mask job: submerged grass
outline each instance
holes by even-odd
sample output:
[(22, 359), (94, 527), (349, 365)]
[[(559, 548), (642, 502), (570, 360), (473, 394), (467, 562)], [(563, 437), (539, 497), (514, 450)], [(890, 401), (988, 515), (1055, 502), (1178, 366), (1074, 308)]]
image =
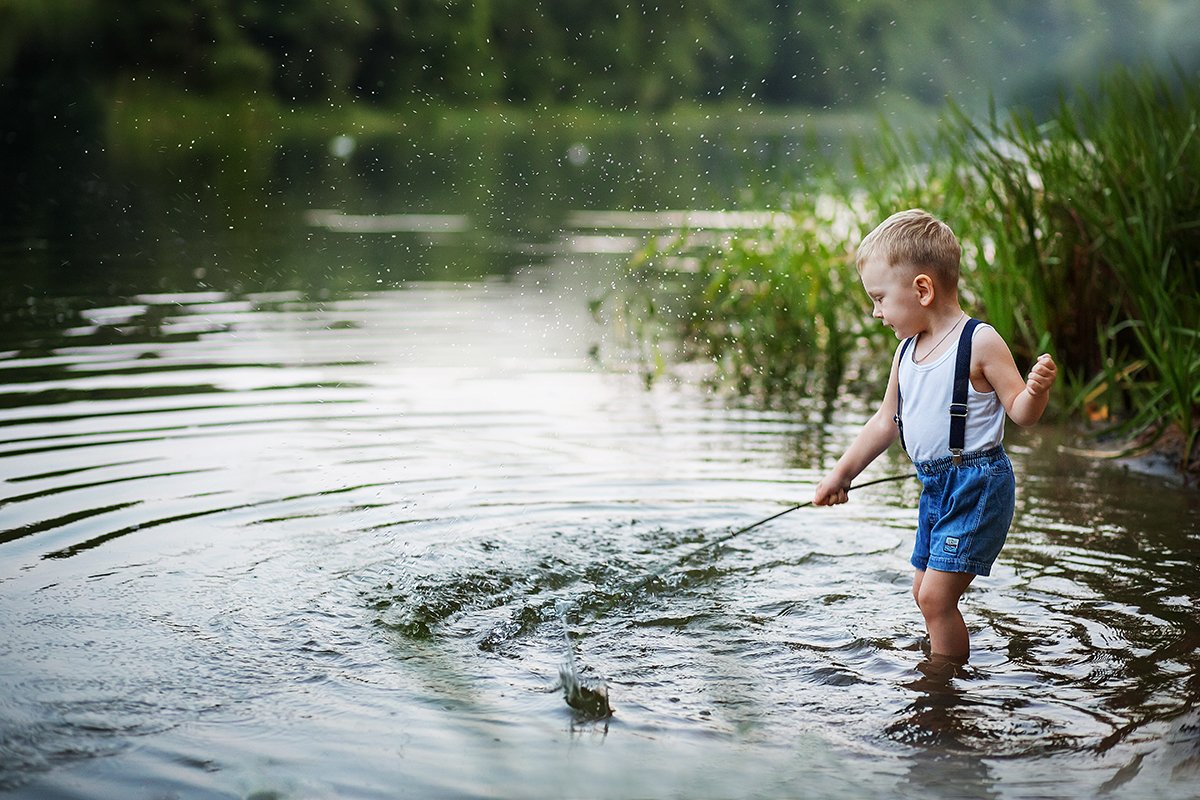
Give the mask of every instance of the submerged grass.
[[(1120, 71), (1107, 76), (1096, 96), (1064, 98), (1053, 117), (1040, 125), (1020, 109), (978, 120), (950, 106), (930, 133), (904, 135), (886, 128), (856, 145), (853, 176), (827, 170), (781, 201), (783, 209), (769, 228), (720, 237), (707, 245), (687, 236), (667, 257), (688, 256), (703, 285), (680, 318), (683, 335), (692, 348), (711, 357), (740, 390), (768, 394), (791, 390), (835, 394), (859, 376), (882, 382), (881, 370), (856, 371), (858, 362), (886, 364), (892, 340), (868, 319), (851, 261), (859, 238), (892, 211), (920, 206), (947, 220), (963, 241), (963, 297), (973, 313), (991, 322), (1011, 344), (1020, 364), (1029, 364), (1041, 351), (1052, 351), (1063, 370), (1062, 412), (1102, 424), (1102, 428), (1145, 443), (1173, 430), (1180, 440), (1180, 467), (1187, 468), (1196, 453), (1200, 415), (1200, 82), (1181, 74), (1177, 82), (1147, 73)], [(636, 262), (663, 264), (662, 252)], [(882, 358), (848, 359), (856, 351)]]

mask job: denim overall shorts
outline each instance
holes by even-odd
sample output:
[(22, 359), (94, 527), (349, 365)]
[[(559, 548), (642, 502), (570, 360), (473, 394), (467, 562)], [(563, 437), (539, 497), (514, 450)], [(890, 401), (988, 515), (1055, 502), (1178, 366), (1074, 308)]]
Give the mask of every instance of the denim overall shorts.
[[(959, 339), (950, 416), (950, 455), (914, 464), (922, 485), (916, 541), (910, 563), (918, 570), (931, 569), (987, 576), (1006, 539), (1015, 509), (1015, 481), (1011, 463), (1002, 445), (975, 452), (963, 452), (972, 334), (979, 320), (970, 319)], [(896, 420), (903, 446), (902, 399), (898, 397)], [(901, 360), (911, 340), (902, 345)]]

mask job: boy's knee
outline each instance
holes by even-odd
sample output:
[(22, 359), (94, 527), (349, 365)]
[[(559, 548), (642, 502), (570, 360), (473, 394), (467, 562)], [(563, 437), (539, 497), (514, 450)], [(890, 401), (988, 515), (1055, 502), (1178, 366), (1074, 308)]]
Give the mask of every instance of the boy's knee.
[(920, 611), (927, 618), (941, 616), (956, 610), (958, 598), (939, 592), (925, 590), (913, 592)]
[(938, 580), (924, 579), (918, 587), (914, 587), (918, 606), (926, 617), (956, 613), (960, 599), (975, 576), (970, 574), (962, 573), (943, 574), (938, 572)]

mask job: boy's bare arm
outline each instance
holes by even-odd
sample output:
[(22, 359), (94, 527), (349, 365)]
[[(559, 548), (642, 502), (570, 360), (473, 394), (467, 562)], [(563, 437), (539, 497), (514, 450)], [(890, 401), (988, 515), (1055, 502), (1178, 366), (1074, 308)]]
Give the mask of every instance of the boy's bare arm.
[(977, 364), (986, 380), (997, 394), (1009, 417), (1017, 424), (1024, 427), (1033, 425), (1040, 420), (1048, 404), (1050, 389), (1057, 377), (1057, 368), (1050, 354), (1042, 354), (1032, 368), (1027, 378), (1022, 378), (1008, 347), (1001, 337), (993, 329), (983, 329), (975, 342), (979, 360)]
[(856, 438), (834, 467), (818, 486), (814, 494), (813, 505), (831, 505), (847, 502), (850, 483), (877, 457), (888, 448), (897, 437), (898, 432), (891, 415), (884, 414), (882, 407), (863, 427)]
[(862, 429), (831, 471), (825, 476), (815, 490), (813, 501), (814, 505), (833, 505), (847, 502), (850, 484), (867, 466), (896, 440), (899, 433), (894, 421), (898, 395), (897, 362), (894, 357), (889, 383), (880, 407)]
[(1056, 380), (1057, 368), (1050, 354), (1042, 354), (1032, 368), (1026, 380), (1026, 387), (1017, 397), (1009, 414), (1017, 424), (1025, 426), (1031, 425), (1040, 420), (1048, 404), (1050, 388)]

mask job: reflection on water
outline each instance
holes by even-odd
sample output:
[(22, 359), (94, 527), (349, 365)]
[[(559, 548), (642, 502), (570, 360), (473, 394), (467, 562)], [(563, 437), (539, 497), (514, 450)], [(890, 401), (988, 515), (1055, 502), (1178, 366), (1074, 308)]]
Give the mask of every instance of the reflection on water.
[[(169, 796), (411, 796), (986, 797), (1192, 797), (1200, 766), (1196, 494), (1066, 454), (1051, 430), (1011, 439), (1021, 479), (1017, 523), (993, 576), (974, 585), (963, 603), (976, 652), (968, 665), (951, 669), (925, 660), (922, 619), (910, 599), (907, 561), (917, 484), (903, 481), (862, 490), (847, 507), (800, 510), (686, 561), (699, 547), (810, 496), (814, 482), (857, 429), (861, 407), (764, 409), (719, 398), (682, 370), (646, 386), (634, 357), (587, 305), (610, 286), (623, 257), (618, 246), (584, 248), (590, 237), (633, 237), (591, 216), (548, 237), (493, 248), (467, 227), (387, 232), (360, 228), (385, 208), (344, 208), (315, 228), (302, 212), (333, 205), (311, 202), (261, 235), (258, 268), (177, 257), (137, 287), (146, 254), (131, 253), (76, 283), (55, 283), (45, 266), (39, 290), (6, 289), (0, 353), (0, 786), (18, 797)], [(566, 706), (558, 667), (567, 658), (580, 678), (606, 683), (615, 715), (595, 722)], [(467, 280), (415, 281), (404, 258), (421, 247), (447, 261), (461, 249), (489, 269)], [(261, 256), (291, 230), (287, 255)], [(907, 469), (893, 457), (878, 476)]]

